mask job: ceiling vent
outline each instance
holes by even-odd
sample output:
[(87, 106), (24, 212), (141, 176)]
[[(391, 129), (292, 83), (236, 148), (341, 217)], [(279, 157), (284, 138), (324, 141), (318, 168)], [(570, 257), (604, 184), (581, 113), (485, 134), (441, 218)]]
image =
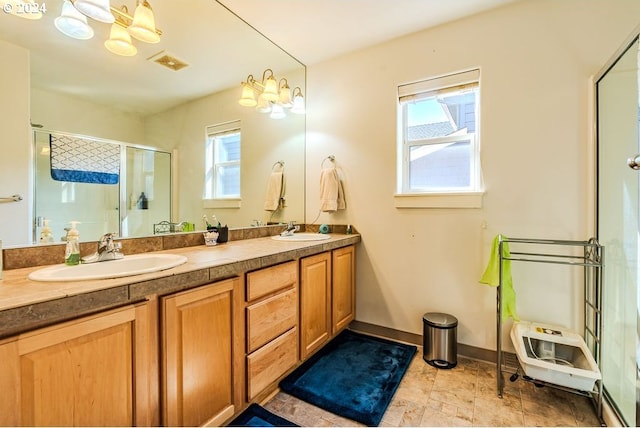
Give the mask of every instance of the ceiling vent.
[(190, 65), (165, 52), (161, 50), (161, 52), (147, 59), (161, 65), (174, 71), (177, 71)]

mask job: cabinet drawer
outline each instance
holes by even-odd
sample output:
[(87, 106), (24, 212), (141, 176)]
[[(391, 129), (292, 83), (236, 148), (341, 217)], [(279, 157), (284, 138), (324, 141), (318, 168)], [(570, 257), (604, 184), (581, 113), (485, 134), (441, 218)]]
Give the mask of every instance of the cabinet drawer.
[(294, 261), (289, 262), (249, 273), (247, 275), (247, 289), (246, 296), (247, 302), (269, 294), (276, 291), (293, 285), (297, 283), (297, 263)]
[(277, 337), (291, 328), (297, 325), (298, 309), (297, 289), (294, 288), (247, 307), (247, 353), (250, 353)]
[(248, 356), (247, 357), (247, 393), (249, 401), (275, 381), (298, 362), (298, 331), (296, 327), (292, 329)]

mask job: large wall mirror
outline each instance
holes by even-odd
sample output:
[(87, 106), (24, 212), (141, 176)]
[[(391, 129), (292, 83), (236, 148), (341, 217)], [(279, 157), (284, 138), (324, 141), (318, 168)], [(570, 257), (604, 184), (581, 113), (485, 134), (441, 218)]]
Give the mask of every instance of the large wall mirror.
[[(305, 116), (288, 113), (283, 119), (275, 119), (253, 108), (240, 106), (241, 84), (250, 74), (259, 82), (268, 68), (282, 86), (284, 78), (291, 89), (299, 87), (305, 95), (305, 66), (267, 39), (215, 0), (151, 1), (156, 24), (161, 33), (159, 43), (146, 43), (131, 39), (138, 52), (130, 57), (115, 55), (104, 47), (113, 25), (87, 19), (95, 35), (89, 40), (74, 39), (57, 30), (54, 22), (61, 14), (65, 0), (47, 0), (45, 13), (37, 20), (24, 19), (0, 12), (0, 40), (28, 50), (30, 83), (30, 119), (33, 126), (33, 160), (23, 168), (37, 169), (42, 144), (46, 145), (46, 133), (57, 132), (77, 137), (118, 142), (126, 146), (169, 156), (170, 183), (165, 194), (149, 189), (158, 202), (171, 208), (161, 219), (174, 223), (194, 223), (197, 231), (203, 228), (203, 214), (233, 228), (273, 222), (304, 221)], [(240, 131), (240, 150), (234, 162), (239, 162), (239, 196), (205, 198), (208, 168), (225, 168), (224, 161), (212, 167), (206, 160), (207, 153), (211, 153), (212, 130), (230, 123), (238, 124)], [(82, 240), (97, 240), (100, 233), (112, 232), (114, 214), (121, 222), (129, 220), (129, 227), (119, 229), (125, 237), (152, 236), (155, 218), (147, 224), (138, 225), (139, 218), (130, 218), (116, 205), (129, 207), (128, 214), (137, 214), (129, 192), (118, 189), (119, 204), (104, 201), (103, 222), (99, 220), (85, 234), (80, 226)], [(70, 207), (56, 192), (39, 188), (40, 182), (34, 178), (35, 193), (46, 192), (49, 209), (62, 213), (51, 226), (56, 239), (64, 235), (64, 229), (83, 206)], [(283, 202), (276, 211), (264, 210), (268, 183), (275, 165), (284, 165), (285, 188)], [(133, 16), (135, 0), (123, 0), (110, 5)], [(40, 220), (52, 216), (30, 201), (34, 208), (32, 225), (41, 226)], [(136, 183), (135, 196), (145, 190), (141, 176), (125, 177)], [(37, 228), (32, 242), (16, 243), (27, 246), (38, 242)], [(174, 70), (180, 62), (186, 67)], [(0, 146), (14, 142), (0, 141)]]

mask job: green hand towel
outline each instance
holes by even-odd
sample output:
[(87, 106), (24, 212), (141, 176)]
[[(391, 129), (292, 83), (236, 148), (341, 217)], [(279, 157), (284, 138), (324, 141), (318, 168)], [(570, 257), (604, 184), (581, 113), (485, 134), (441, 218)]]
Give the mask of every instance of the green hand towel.
[[(516, 298), (512, 280), (511, 269), (511, 264), (510, 260), (503, 260), (502, 271), (502, 297), (501, 301), (502, 311), (502, 319), (512, 318), (516, 321), (520, 321), (516, 311)], [(499, 243), (500, 235), (497, 235), (493, 240), (490, 259), (484, 273), (479, 282), (495, 287), (499, 286), (500, 274)], [(510, 250), (507, 242), (502, 242), (503, 257), (510, 257)]]

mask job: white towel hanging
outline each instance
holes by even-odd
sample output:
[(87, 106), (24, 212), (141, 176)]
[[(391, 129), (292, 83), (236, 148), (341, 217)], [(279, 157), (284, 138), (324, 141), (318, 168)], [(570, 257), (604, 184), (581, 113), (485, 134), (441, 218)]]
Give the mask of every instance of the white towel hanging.
[(336, 168), (334, 166), (322, 169), (320, 179), (320, 211), (327, 212), (333, 212), (347, 208), (346, 207), (343, 185)]
[(283, 171), (272, 171), (268, 180), (266, 196), (264, 206), (264, 210), (269, 211), (275, 211), (280, 207), (284, 198), (285, 190), (284, 174)]

